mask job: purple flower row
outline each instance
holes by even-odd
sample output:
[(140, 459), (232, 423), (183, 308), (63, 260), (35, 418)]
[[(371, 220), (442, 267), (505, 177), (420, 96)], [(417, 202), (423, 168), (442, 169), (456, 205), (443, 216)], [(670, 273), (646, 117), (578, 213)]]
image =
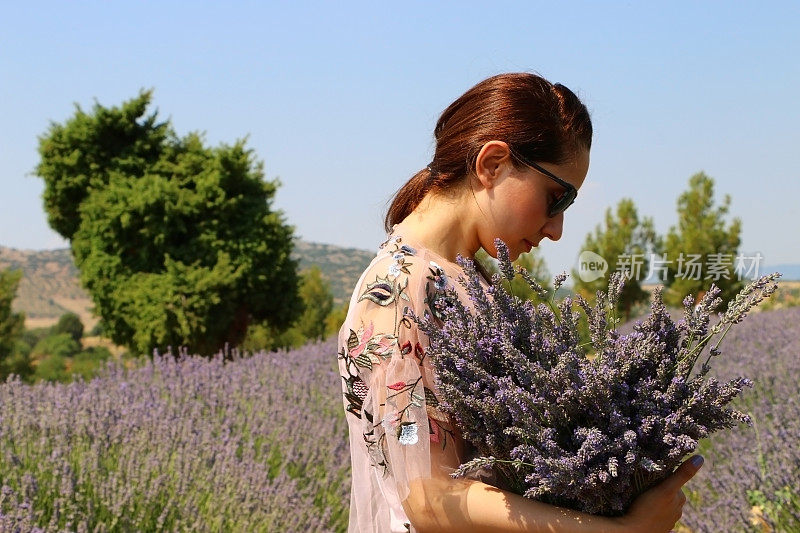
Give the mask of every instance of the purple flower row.
[(208, 359), (186, 354), (158, 356), (134, 371), (111, 365), (96, 379), (65, 384), (42, 383), (30, 386), (13, 379), (0, 386), (0, 529), (5, 530), (28, 530), (38, 526), (48, 531), (341, 531), (346, 527), (349, 484), (348, 443), (334, 364), (335, 342), (327, 341), (288, 352), (261, 352), (245, 358), (234, 352)]
[(800, 532), (800, 396), (800, 307), (755, 313), (725, 338), (725, 353), (714, 362), (714, 373), (722, 380), (744, 374), (751, 376), (755, 384), (753, 389), (735, 402), (736, 408), (748, 414), (754, 424), (751, 429), (720, 432), (700, 444), (700, 448), (706, 459), (706, 464), (687, 487), (689, 503), (684, 513), (683, 523), (693, 531), (702, 532), (774, 531), (779, 532)]

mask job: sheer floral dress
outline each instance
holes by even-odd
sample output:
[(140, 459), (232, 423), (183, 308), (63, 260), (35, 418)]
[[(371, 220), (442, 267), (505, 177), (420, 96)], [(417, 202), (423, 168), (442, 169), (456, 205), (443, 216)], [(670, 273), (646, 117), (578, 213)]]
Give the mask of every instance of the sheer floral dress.
[(445, 476), (461, 463), (470, 452), (446, 414), (439, 409), (439, 394), (434, 381), (434, 371), (427, 355), (428, 339), (409, 316), (412, 310), (418, 316), (437, 316), (434, 304), (437, 299), (446, 297), (444, 288), (455, 287), (460, 300), (469, 306), (469, 297), (456, 279), (464, 272), (459, 266), (399, 234), (396, 227), (358, 281), (351, 299), (348, 314), (338, 336), (338, 366), (342, 381), (343, 402), (350, 435), (352, 478), (349, 532), (403, 532), (414, 531), (400, 503), (408, 497), (410, 483), (416, 479)]

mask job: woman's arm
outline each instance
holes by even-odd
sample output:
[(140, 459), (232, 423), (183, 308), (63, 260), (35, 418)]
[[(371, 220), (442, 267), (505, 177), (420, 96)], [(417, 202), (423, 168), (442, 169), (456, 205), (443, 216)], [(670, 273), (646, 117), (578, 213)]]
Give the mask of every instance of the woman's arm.
[(655, 533), (669, 531), (680, 518), (685, 498), (680, 488), (698, 471), (699, 467), (690, 461), (684, 463), (673, 475), (637, 498), (626, 515), (614, 518), (591, 515), (542, 503), (494, 487), (478, 481), (441, 477), (412, 481), (409, 498), (402, 503), (410, 521), (420, 533), (434, 532), (537, 532), (558, 533), (562, 532)]

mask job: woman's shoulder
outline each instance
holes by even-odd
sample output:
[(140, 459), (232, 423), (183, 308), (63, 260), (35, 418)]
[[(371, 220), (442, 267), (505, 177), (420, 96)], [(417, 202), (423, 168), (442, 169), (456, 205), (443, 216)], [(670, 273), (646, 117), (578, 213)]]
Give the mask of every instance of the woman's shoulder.
[(384, 308), (389, 306), (401, 304), (415, 307), (429, 299), (433, 292), (443, 290), (448, 284), (452, 284), (460, 271), (459, 266), (455, 268), (444, 259), (417, 244), (405, 240), (401, 235), (391, 234), (378, 248), (375, 256), (365, 269), (354, 289), (351, 302), (356, 305), (367, 301)]
[(460, 267), (419, 244), (404, 239), (402, 235), (391, 234), (379, 247), (375, 257), (367, 268), (365, 273), (374, 277), (375, 275), (394, 280), (398, 280), (410, 283), (415, 282), (430, 282), (434, 284), (440, 289), (444, 288), (445, 281), (464, 272)]
[(358, 300), (369, 299), (378, 304), (388, 304), (390, 295), (398, 296), (411, 284), (415, 284), (425, 276), (424, 254), (416, 247), (402, 242), (402, 237), (392, 235), (380, 245), (375, 256), (366, 268), (356, 289), (358, 293)]

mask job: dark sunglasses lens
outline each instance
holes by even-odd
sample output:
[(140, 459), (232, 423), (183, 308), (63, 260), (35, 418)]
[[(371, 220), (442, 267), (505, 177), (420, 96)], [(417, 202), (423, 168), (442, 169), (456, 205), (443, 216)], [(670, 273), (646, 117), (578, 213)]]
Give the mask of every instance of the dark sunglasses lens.
[(577, 191), (574, 189), (570, 189), (564, 193), (561, 197), (552, 204), (550, 206), (548, 216), (553, 217), (566, 210), (574, 201), (577, 195)]

